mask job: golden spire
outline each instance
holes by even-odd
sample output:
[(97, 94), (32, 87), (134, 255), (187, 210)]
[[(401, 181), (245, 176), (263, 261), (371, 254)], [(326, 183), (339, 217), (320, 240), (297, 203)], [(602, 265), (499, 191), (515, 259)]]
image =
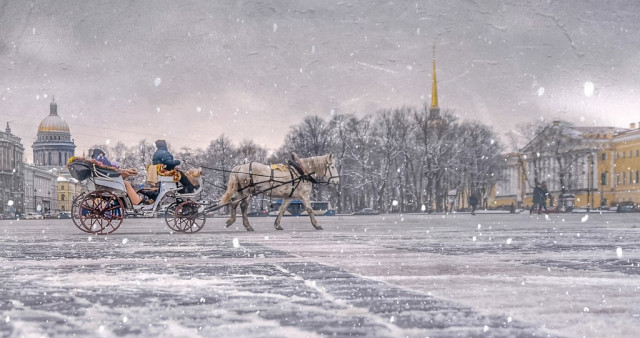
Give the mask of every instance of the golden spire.
[(433, 47), (433, 73), (432, 94), (431, 107), (434, 108), (438, 108), (438, 100), (437, 87), (436, 70), (435, 49), (435, 44)]

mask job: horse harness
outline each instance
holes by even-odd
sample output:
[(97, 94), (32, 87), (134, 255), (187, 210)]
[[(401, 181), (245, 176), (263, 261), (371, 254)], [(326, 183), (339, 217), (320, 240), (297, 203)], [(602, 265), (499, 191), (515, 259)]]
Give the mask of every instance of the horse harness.
[[(288, 169), (291, 177), (291, 180), (287, 182), (280, 182), (275, 180), (274, 173), (275, 169), (271, 167), (270, 177), (269, 180), (270, 188), (258, 193), (263, 193), (274, 189), (287, 183), (291, 183), (291, 191), (288, 197), (292, 197), (295, 191), (301, 182), (306, 180), (312, 183), (317, 183), (317, 180), (311, 176), (314, 173), (306, 173), (298, 163), (289, 159), (288, 166), (284, 166)], [(239, 193), (248, 188), (256, 186), (253, 176), (252, 166), (253, 162), (249, 162), (249, 185), (242, 187), (238, 187), (238, 191)], [(274, 186), (276, 182), (281, 184)]]

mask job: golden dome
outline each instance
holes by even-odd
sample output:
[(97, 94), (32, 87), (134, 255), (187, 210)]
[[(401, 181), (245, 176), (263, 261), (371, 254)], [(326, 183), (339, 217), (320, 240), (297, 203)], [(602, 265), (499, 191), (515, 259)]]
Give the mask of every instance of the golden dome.
[(50, 115), (44, 118), (40, 124), (38, 128), (38, 133), (45, 132), (64, 132), (68, 133), (70, 132), (68, 124), (61, 117), (57, 115), (57, 105), (54, 100), (50, 105)]

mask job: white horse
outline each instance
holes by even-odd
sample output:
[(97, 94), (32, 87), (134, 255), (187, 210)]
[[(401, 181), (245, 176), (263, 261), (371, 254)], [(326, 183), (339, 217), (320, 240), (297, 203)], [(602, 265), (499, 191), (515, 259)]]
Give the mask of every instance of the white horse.
[(230, 204), (230, 217), (225, 224), (227, 228), (236, 221), (237, 204), (240, 204), (244, 228), (248, 231), (253, 231), (248, 219), (247, 210), (250, 203), (251, 196), (255, 193), (263, 191), (273, 197), (278, 197), (284, 199), (274, 224), (276, 230), (281, 230), (280, 221), (291, 200), (296, 199), (301, 200), (308, 214), (315, 229), (322, 231), (322, 227), (317, 224), (310, 201), (313, 181), (317, 179), (325, 179), (329, 183), (339, 183), (339, 178), (332, 153), (327, 155), (298, 159), (304, 171), (304, 175), (293, 166), (277, 165), (270, 165), (253, 162), (239, 165), (233, 168), (229, 178), (229, 185), (219, 204)]

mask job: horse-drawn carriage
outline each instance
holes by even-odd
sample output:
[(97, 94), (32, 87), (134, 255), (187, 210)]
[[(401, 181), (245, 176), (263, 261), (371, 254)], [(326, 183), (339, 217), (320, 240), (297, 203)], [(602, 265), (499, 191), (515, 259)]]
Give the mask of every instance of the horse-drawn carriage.
[[(95, 161), (75, 158), (71, 160), (68, 166), (69, 171), (72, 176), (80, 181), (86, 181), (87, 190), (75, 198), (72, 204), (71, 214), (74, 224), (82, 231), (95, 234), (110, 234), (118, 229), (126, 216), (131, 217), (155, 217), (160, 213), (164, 213), (164, 218), (168, 227), (176, 232), (195, 233), (202, 229), (206, 220), (203, 210), (212, 206), (202, 202), (197, 202), (196, 198), (202, 189), (202, 176), (197, 177), (198, 189), (189, 194), (181, 193), (175, 174), (167, 175), (158, 175), (156, 187), (151, 192), (155, 198), (152, 204), (142, 204), (134, 205), (127, 194), (122, 173), (114, 168), (104, 167)], [(148, 171), (156, 170), (156, 166), (148, 166)]]
[[(195, 178), (197, 189), (192, 193), (181, 193), (182, 186), (178, 184), (179, 178), (175, 172), (163, 175), (156, 172), (162, 168), (152, 165), (147, 167), (147, 180), (150, 176), (157, 177), (153, 203), (134, 205), (128, 196), (122, 173), (115, 168), (104, 167), (95, 161), (76, 158), (71, 159), (68, 166), (71, 175), (80, 181), (86, 181), (87, 191), (74, 198), (71, 213), (73, 222), (82, 231), (94, 234), (110, 234), (118, 229), (126, 216), (133, 217), (155, 217), (162, 212), (167, 226), (175, 232), (194, 233), (202, 229), (206, 221), (206, 215), (227, 206), (231, 207), (230, 217), (226, 224), (227, 228), (236, 221), (236, 207), (240, 204), (244, 228), (249, 231), (253, 230), (248, 220), (247, 209), (251, 197), (263, 193), (284, 199), (274, 225), (276, 229), (281, 230), (280, 221), (291, 199), (301, 199), (315, 229), (322, 229), (317, 223), (313, 214), (310, 198), (313, 183), (335, 183), (339, 180), (332, 154), (307, 158), (299, 159), (298, 164), (282, 165), (270, 165), (252, 162), (237, 166), (230, 171), (215, 168), (211, 169), (230, 173), (227, 190), (218, 203), (211, 203), (197, 200), (197, 196), (203, 191), (203, 181), (201, 173)], [(322, 182), (318, 179), (327, 179)]]

